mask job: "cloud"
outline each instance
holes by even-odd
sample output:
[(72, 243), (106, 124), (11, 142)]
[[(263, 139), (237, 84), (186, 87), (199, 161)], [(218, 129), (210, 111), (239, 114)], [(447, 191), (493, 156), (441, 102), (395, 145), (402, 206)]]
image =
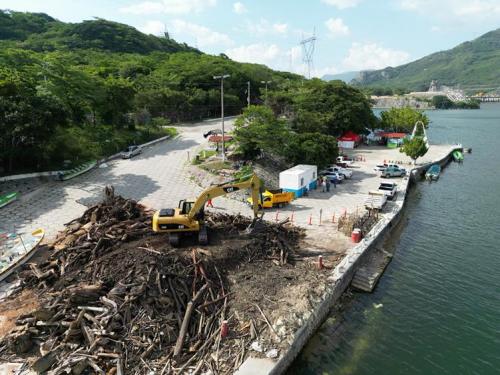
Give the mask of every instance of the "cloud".
[(274, 23), (272, 27), (274, 28), (272, 29), (278, 33), (283, 34), (287, 33), (288, 29), (288, 25), (285, 23)]
[(433, 26), (429, 29), (433, 32), (437, 32), (441, 31), (441, 28), (438, 26), (435, 25)]
[(228, 35), (210, 29), (204, 26), (178, 19), (174, 19), (170, 24), (169, 30), (174, 34), (176, 34), (189, 37), (193, 39), (198, 47), (205, 47), (214, 45), (219, 46), (230, 46), (234, 44), (233, 40)]
[(402, 9), (418, 13), (435, 18), (448, 19), (463, 20), (468, 22), (473, 21), (479, 21), (487, 19), (492, 19), (497, 20), (500, 13), (500, 2), (497, 0), (442, 0), (438, 1), (432, 0), (399, 0), (399, 4)]
[(284, 23), (272, 23), (265, 18), (261, 18), (258, 22), (253, 22), (247, 21), (246, 28), (251, 35), (260, 37), (264, 36), (268, 36), (272, 34), (277, 35), (284, 35), (288, 33), (288, 24)]
[(240, 62), (261, 63), (259, 64), (272, 65), (277, 63), (277, 59), (282, 56), (283, 52), (280, 47), (275, 44), (256, 43), (248, 45), (242, 46), (226, 50), (226, 54), (232, 59)]
[(165, 27), (164, 23), (160, 21), (159, 21), (152, 20), (148, 21), (142, 26), (138, 28), (140, 31), (146, 34), (158, 35), (162, 35), (165, 31)]
[[(263, 64), (277, 70), (288, 71), (303, 75), (307, 74), (307, 67), (302, 61), (302, 51), (300, 46), (295, 46), (289, 49), (283, 49), (276, 44), (258, 43), (240, 46), (226, 50), (226, 54), (232, 59), (241, 62), (245, 62)], [(315, 77), (321, 77), (325, 74), (339, 72), (336, 68), (332, 66), (331, 67), (313, 68), (311, 75)]]
[(343, 20), (340, 18), (329, 18), (325, 23), (325, 25), (329, 31), (329, 35), (332, 39), (333, 38), (340, 36), (345, 36), (349, 35), (350, 31), (348, 26), (344, 24)]
[(320, 0), (325, 4), (337, 7), (339, 9), (344, 9), (357, 6), (361, 1), (362, 0)]
[(397, 66), (409, 61), (410, 56), (407, 52), (399, 50), (394, 50), (389, 48), (385, 48), (377, 43), (369, 43), (363, 44), (357, 43), (353, 43), (350, 48), (347, 55), (343, 61), (343, 65), (346, 70), (358, 70), (381, 69), (390, 66)]
[(237, 14), (243, 14), (247, 12), (247, 9), (244, 4), (240, 2), (237, 2), (233, 4), (233, 11)]
[(162, 13), (169, 14), (181, 14), (198, 13), (207, 8), (215, 6), (217, 0), (162, 0), (160, 1), (146, 1), (124, 7), (120, 9), (121, 12), (141, 15)]

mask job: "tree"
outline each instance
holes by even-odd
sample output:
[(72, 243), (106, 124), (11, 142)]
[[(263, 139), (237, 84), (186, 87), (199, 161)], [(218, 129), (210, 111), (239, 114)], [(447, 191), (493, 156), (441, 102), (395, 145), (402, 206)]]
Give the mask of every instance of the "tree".
[[(359, 90), (340, 81), (336, 81), (324, 82), (320, 80), (314, 79), (305, 83), (304, 87), (300, 86), (295, 88), (295, 92), (292, 96), (294, 101), (294, 112), (312, 112), (316, 115), (321, 115), (325, 134), (336, 136), (340, 135), (348, 130), (356, 132), (362, 132), (367, 127), (373, 128), (378, 123), (371, 109), (370, 103), (366, 95)], [(317, 130), (311, 128), (309, 132)]]
[(284, 143), (289, 135), (289, 131), (286, 127), (284, 121), (277, 119), (272, 111), (269, 107), (261, 106), (249, 106), (235, 122), (235, 128), (234, 130), (235, 138), (238, 143), (240, 152), (247, 158), (254, 158), (262, 151), (276, 152), (278, 154), (282, 153)]
[(432, 98), (432, 105), (437, 109), (448, 109), (453, 107), (453, 103), (447, 96), (441, 95), (437, 95)]
[(107, 123), (112, 124), (118, 127), (121, 127), (123, 120), (123, 115), (131, 110), (135, 93), (135, 89), (132, 84), (128, 79), (109, 77), (104, 81), (105, 99), (105, 104), (101, 110), (103, 120)]
[(404, 107), (402, 108), (391, 108), (390, 110), (381, 112), (381, 127), (385, 129), (392, 129), (393, 131), (410, 133), (414, 126), (417, 121), (421, 121), (427, 129), (429, 124), (429, 120), (427, 116), (422, 112), (414, 109), (410, 107)]
[(329, 165), (338, 155), (337, 139), (332, 136), (319, 133), (304, 133), (302, 134), (291, 134), (287, 141), (285, 149), (285, 157), (291, 162), (295, 164), (307, 164), (316, 165), (321, 169)]
[(426, 142), (421, 136), (416, 136), (409, 140), (407, 139), (403, 140), (403, 145), (401, 146), (400, 151), (408, 156), (413, 160), (414, 164), (418, 158), (424, 156), (428, 150)]

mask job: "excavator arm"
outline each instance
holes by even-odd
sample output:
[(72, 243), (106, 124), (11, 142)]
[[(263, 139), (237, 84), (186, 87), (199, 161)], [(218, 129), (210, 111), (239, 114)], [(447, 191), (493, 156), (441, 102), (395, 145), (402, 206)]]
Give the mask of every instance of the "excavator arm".
[(245, 189), (251, 189), (252, 201), (253, 202), (252, 206), (254, 214), (254, 218), (258, 217), (259, 209), (258, 204), (260, 196), (261, 182), (255, 173), (250, 176), (241, 178), (241, 179), (231, 181), (221, 184), (212, 186), (204, 190), (195, 201), (188, 214), (190, 220), (196, 219), (198, 215), (203, 209), (208, 199), (211, 199)]

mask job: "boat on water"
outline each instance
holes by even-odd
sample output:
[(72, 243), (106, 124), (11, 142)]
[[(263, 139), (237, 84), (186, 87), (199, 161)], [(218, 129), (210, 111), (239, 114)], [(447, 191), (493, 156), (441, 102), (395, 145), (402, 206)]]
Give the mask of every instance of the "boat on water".
[(425, 175), (425, 178), (430, 181), (438, 179), (441, 171), (441, 168), (439, 164), (434, 164), (430, 166)]
[(12, 202), (18, 198), (18, 194), (17, 192), (14, 192), (3, 195), (0, 195), (0, 208), (5, 206)]
[(73, 178), (86, 172), (93, 168), (97, 165), (97, 161), (94, 160), (80, 165), (70, 170), (64, 171), (58, 174), (58, 179), (62, 181), (68, 180)]
[(456, 151), (453, 151), (452, 155), (455, 162), (462, 162), (464, 159), (463, 153), (459, 150), (454, 150)]
[(43, 238), (45, 233), (43, 229), (40, 228), (28, 234), (0, 233), (0, 281), (2, 281), (32, 257), (36, 251), (37, 247)]

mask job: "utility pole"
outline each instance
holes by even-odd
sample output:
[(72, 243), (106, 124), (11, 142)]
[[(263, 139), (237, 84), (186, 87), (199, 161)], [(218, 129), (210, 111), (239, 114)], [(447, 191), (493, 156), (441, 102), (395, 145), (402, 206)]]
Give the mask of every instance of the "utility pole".
[(302, 45), (303, 61), (306, 64), (307, 68), (307, 78), (310, 79), (311, 75), (311, 70), (313, 70), (313, 56), (315, 47), (315, 43), (317, 39), (315, 35), (315, 31), (314, 29), (312, 37), (305, 39), (304, 39), (299, 43)]
[(267, 106), (268, 102), (268, 84), (269, 84), (273, 81), (261, 81), (262, 84), (265, 84), (265, 103)]
[(249, 108), (250, 104), (250, 90), (251, 86), (250, 86), (251, 84), (249, 80), (247, 83), (247, 105)]
[(223, 163), (226, 160), (225, 155), (225, 136), (224, 115), (224, 79), (230, 77), (230, 75), (228, 74), (222, 74), (224, 75), (215, 76), (212, 78), (216, 80), (219, 79), (221, 83), (221, 113), (222, 135), (222, 159)]

